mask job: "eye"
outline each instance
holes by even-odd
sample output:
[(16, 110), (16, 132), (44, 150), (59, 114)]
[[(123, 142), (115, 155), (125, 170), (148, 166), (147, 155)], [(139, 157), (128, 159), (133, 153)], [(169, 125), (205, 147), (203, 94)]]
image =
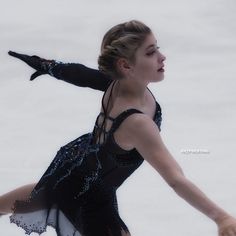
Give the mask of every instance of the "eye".
[(146, 53), (146, 55), (150, 56), (154, 54), (158, 51), (160, 47), (157, 46), (157, 47), (153, 49), (149, 52)]

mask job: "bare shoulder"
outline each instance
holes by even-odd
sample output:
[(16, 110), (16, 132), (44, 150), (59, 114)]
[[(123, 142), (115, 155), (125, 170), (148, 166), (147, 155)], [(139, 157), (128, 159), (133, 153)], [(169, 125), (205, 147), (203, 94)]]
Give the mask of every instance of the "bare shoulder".
[[(132, 113), (134, 114), (128, 116), (121, 124), (118, 130), (115, 131), (113, 135), (116, 141), (123, 149), (128, 150), (135, 148), (134, 143), (134, 138), (137, 134), (136, 135), (137, 130), (137, 126), (141, 127), (141, 125), (144, 129), (143, 124), (150, 125), (155, 125), (151, 118), (147, 117), (149, 116), (143, 113)], [(142, 131), (140, 130), (139, 130), (140, 132)]]
[(141, 146), (145, 146), (146, 148), (151, 147), (151, 144), (156, 145), (156, 143), (160, 138), (159, 130), (157, 126), (153, 120), (147, 114), (141, 113), (134, 113), (125, 119), (125, 121), (121, 123), (120, 131), (125, 139), (129, 144), (129, 146), (132, 146), (133, 148), (140, 149)]
[(166, 181), (169, 185), (174, 186), (177, 180), (183, 177), (183, 172), (181, 168), (169, 151), (164, 143), (162, 139), (158, 128), (154, 121), (146, 114), (135, 114), (127, 120), (127, 125), (129, 132), (130, 137), (129, 141), (149, 164), (151, 164), (159, 173)]
[(131, 134), (131, 139), (135, 148), (139, 148), (141, 146), (149, 147), (154, 144), (156, 145), (159, 141), (159, 146), (163, 146), (163, 143), (160, 143), (161, 141), (159, 130), (156, 124), (148, 115), (141, 113), (137, 113), (133, 115), (127, 120), (127, 126), (129, 130), (130, 136)]
[(153, 136), (157, 137), (160, 136), (158, 127), (157, 126), (155, 122), (147, 115), (143, 113), (136, 113), (131, 116), (127, 118), (126, 125), (125, 125), (127, 129), (135, 141), (135, 139), (139, 139), (138, 140), (146, 138), (153, 138)]

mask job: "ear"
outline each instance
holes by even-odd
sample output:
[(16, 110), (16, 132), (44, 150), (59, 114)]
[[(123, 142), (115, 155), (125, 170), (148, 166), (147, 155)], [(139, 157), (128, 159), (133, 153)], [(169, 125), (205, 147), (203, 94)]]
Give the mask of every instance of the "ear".
[(122, 75), (126, 75), (130, 72), (131, 66), (130, 62), (126, 59), (124, 58), (119, 58), (116, 63), (116, 64), (118, 71), (120, 71)]

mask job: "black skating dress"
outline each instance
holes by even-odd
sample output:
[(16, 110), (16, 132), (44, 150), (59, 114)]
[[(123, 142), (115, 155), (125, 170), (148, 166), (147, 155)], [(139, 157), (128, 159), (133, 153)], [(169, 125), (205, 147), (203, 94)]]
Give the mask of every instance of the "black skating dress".
[[(16, 224), (24, 229), (26, 234), (30, 234), (33, 232), (40, 234), (46, 231), (47, 226), (51, 226), (55, 229), (57, 236), (121, 236), (121, 231), (129, 232), (128, 228), (122, 220), (119, 215), (116, 192), (121, 185), (144, 161), (143, 157), (134, 149), (128, 151), (121, 148), (115, 141), (113, 135), (123, 121), (129, 116), (135, 113), (141, 113), (141, 111), (134, 109), (129, 109), (124, 111), (114, 118), (107, 116), (103, 101), (107, 88), (111, 85), (110, 97), (115, 82), (110, 79), (96, 70), (88, 68), (80, 64), (68, 64), (56, 62), (51, 71), (51, 75), (57, 78), (76, 85), (105, 91), (102, 100), (103, 112), (98, 115), (92, 132), (83, 135), (63, 146), (57, 151), (56, 155), (43, 175), (31, 193), (28, 201), (16, 200), (13, 208), (14, 212), (10, 216), (10, 222)], [(153, 119), (160, 131), (160, 129), (162, 119), (161, 108), (156, 100), (156, 111)], [(110, 129), (106, 131), (103, 126), (105, 119), (108, 119), (112, 124)], [(96, 139), (99, 129), (102, 133), (104, 142), (100, 144), (100, 136)], [(102, 125), (98, 122), (101, 118), (103, 120)]]

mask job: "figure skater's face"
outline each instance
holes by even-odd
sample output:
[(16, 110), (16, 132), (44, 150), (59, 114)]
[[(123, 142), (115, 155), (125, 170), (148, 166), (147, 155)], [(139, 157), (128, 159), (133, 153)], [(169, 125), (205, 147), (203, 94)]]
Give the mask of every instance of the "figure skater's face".
[(154, 33), (150, 33), (146, 38), (143, 44), (137, 49), (135, 59), (136, 57), (135, 62), (132, 69), (133, 73), (132, 73), (136, 80), (137, 79), (144, 80), (148, 82), (156, 82), (160, 81), (164, 79), (164, 60), (166, 59), (164, 55), (159, 51), (159, 47), (157, 45), (157, 41), (153, 34)]

